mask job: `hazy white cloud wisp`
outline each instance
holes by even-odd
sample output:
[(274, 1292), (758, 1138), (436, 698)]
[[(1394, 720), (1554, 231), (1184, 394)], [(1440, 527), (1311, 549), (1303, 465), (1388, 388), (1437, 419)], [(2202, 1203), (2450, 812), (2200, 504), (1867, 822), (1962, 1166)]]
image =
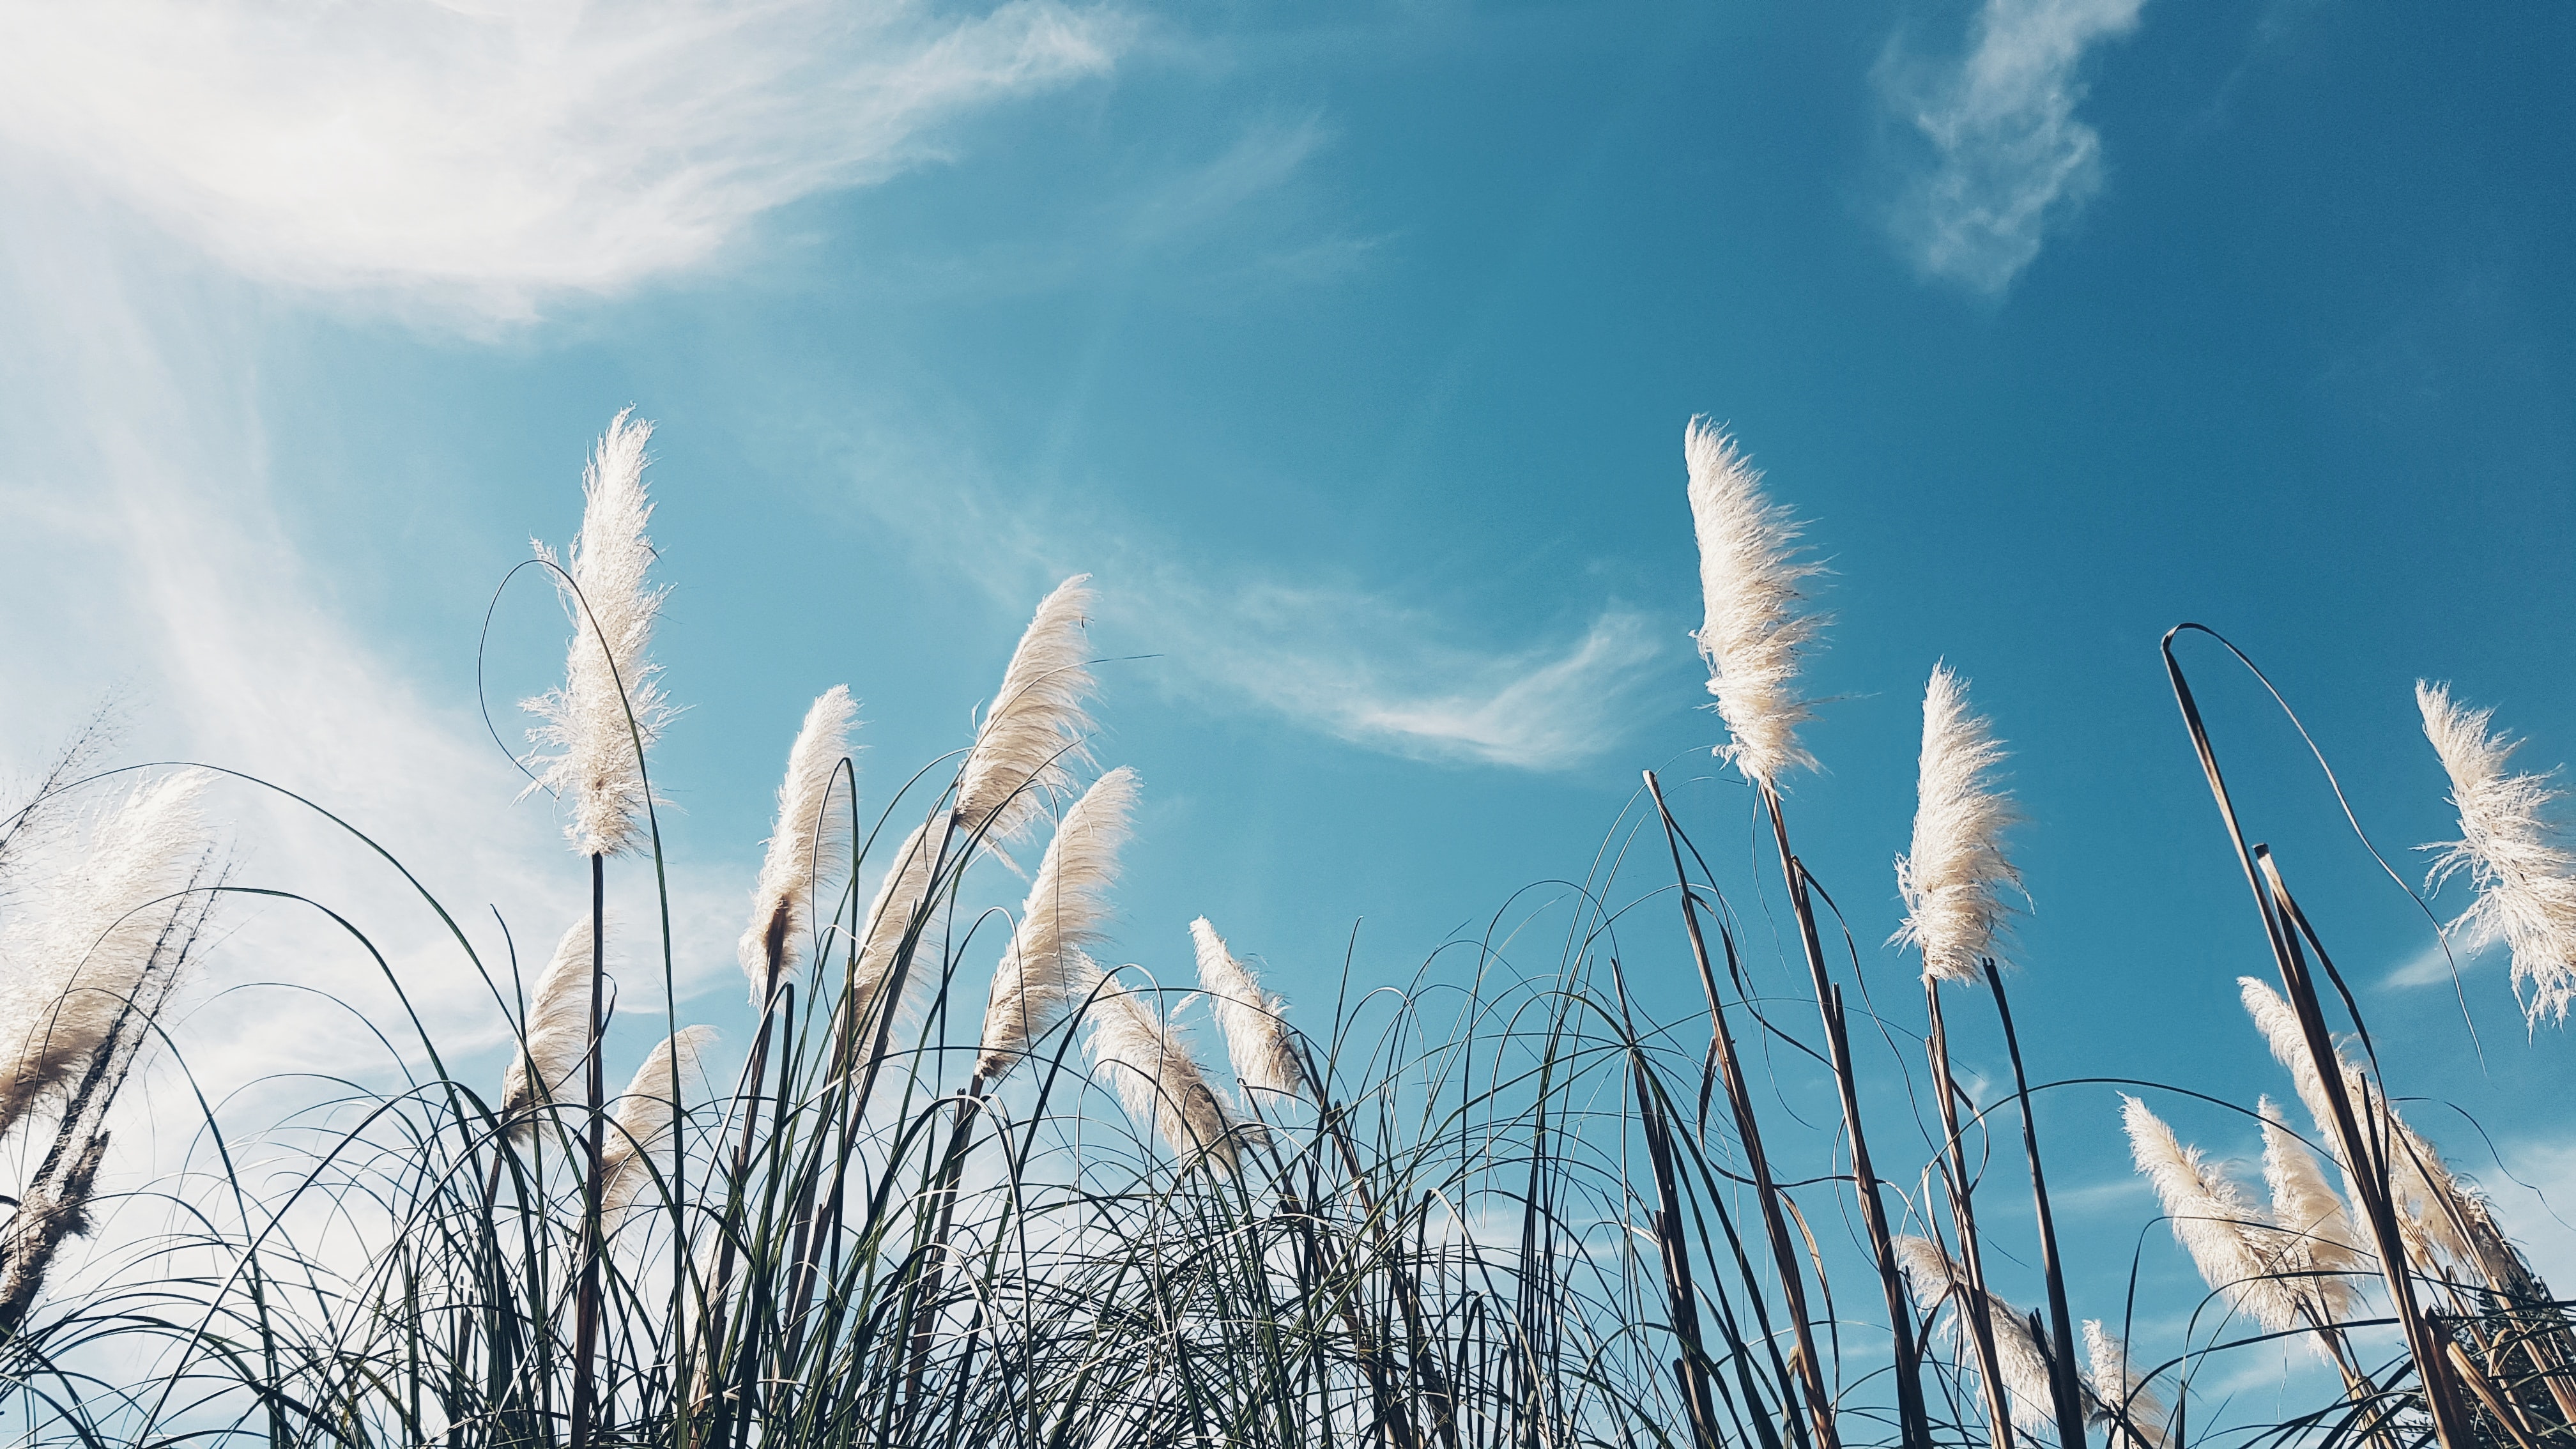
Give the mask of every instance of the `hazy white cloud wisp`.
[(1876, 75), (1884, 102), (1930, 145), (1930, 166), (1909, 180), (1889, 220), (1896, 238), (1922, 272), (1986, 294), (2000, 294), (2039, 253), (2047, 231), (2080, 209), (2101, 187), (2100, 136), (2075, 113), (2085, 91), (2077, 73), (2090, 48), (2134, 30), (2143, 0), (1986, 0), (1976, 15), (1967, 52), (1953, 62), (1931, 63), (1907, 56), (1892, 44)]
[(1105, 70), (1125, 35), (1115, 14), (1043, 0), (1015, 0), (962, 16), (912, 1), (604, 4), (551, 0), (505, 5), (429, 0), (323, 8), (108, 0), (79, 6), (12, 7), (11, 42), (0, 50), (0, 140), (56, 159), (238, 270), (271, 283), (380, 296), (480, 321), (525, 319), (551, 294), (607, 293), (711, 257), (757, 215), (818, 190), (870, 183), (936, 155), (935, 127), (963, 112)]

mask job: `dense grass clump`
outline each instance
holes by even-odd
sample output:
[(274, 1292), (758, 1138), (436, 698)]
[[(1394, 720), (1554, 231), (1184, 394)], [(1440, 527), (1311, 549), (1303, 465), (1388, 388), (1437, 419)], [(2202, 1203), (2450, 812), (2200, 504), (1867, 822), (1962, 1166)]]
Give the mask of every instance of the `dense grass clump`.
[[(2514, 1449), (2576, 1443), (2576, 1333), (2480, 1196), (2397, 1111), (2342, 982), (2268, 850), (2247, 842), (2171, 639), (2175, 695), (2258, 906), (2277, 977), (2243, 990), (2314, 1131), (2259, 1101), (2268, 1201), (2259, 1203), (2133, 1098), (2130, 1139), (2223, 1324), (2180, 1345), (2124, 1345), (2117, 1312), (2080, 1320), (2067, 1291), (2025, 1061), (1999, 966), (2017, 889), (1997, 739), (1946, 669), (1926, 695), (1921, 814), (1900, 876), (1925, 1013), (1860, 1012), (1862, 960), (1797, 851), (1777, 775), (1807, 763), (1795, 664), (1814, 632), (1795, 522), (1723, 435), (1695, 422), (1688, 438), (1713, 690), (1786, 904), (1790, 960), (1751, 961), (1737, 914), (1651, 773), (1588, 877), (1506, 910), (1440, 972), (1295, 1006), (1268, 991), (1209, 921), (1194, 922), (1195, 989), (1098, 963), (1138, 779), (1094, 761), (1084, 578), (1047, 596), (962, 751), (871, 812), (856, 799), (846, 690), (818, 698), (795, 741), (739, 955), (758, 1022), (734, 1080), (700, 1074), (705, 1031), (677, 1019), (621, 1092), (606, 1080), (608, 872), (660, 867), (647, 749), (668, 708), (647, 649), (655, 607), (641, 426), (620, 415), (593, 464), (583, 538), (554, 570), (576, 630), (565, 686), (538, 700), (541, 779), (559, 794), (594, 891), (543, 965), (492, 964), (452, 932), (518, 1038), (492, 1079), (455, 1070), (415, 1021), (392, 1090), (348, 1086), (261, 1136), (255, 1172), (209, 1108), (168, 1236), (114, 1244), (82, 1290), (44, 1297), (48, 1266), (90, 1219), (112, 1106), (229, 886), (194, 812), (201, 773), (158, 773), (119, 800), (79, 745), (0, 828), (11, 997), (0, 1015), (0, 1129), (43, 1140), (0, 1238), (0, 1411), (23, 1442), (502, 1446), (1509, 1446), (2180, 1445), (2193, 1441)], [(2426, 718), (2463, 770), (2464, 836), (2443, 866), (2515, 895), (2478, 919), (2512, 941), (2536, 1011), (2563, 1008), (2555, 845), (2536, 778), (2500, 775), (2506, 744), (2432, 690)], [(2215, 1358), (2288, 1338), (2334, 1368), (2342, 1394), (2282, 1422), (2199, 1424), (2194, 1379)], [(2012, 1090), (1979, 1102), (1952, 1071), (1944, 1011), (1992, 1008), (2012, 1062)], [(1923, 1161), (1887, 1162), (1869, 1110), (1899, 1086), (1934, 1104), (1939, 1138)], [(1920, 1075), (1864, 1081), (1855, 1030), (1921, 1043)], [(1995, 1251), (2037, 1262), (2046, 1300), (2026, 1311), (1996, 1295), (1985, 1268)], [(1997, 1190), (2033, 1204), (2029, 1241), (1996, 1242), (1977, 1210)], [(1699, 986), (1688, 1014), (1658, 1018), (1629, 984), (1637, 970)], [(1027, 870), (1016, 910), (981, 904), (1003, 861)], [(1222, 1032), (1223, 1063), (1191, 1047), (1195, 1019)]]

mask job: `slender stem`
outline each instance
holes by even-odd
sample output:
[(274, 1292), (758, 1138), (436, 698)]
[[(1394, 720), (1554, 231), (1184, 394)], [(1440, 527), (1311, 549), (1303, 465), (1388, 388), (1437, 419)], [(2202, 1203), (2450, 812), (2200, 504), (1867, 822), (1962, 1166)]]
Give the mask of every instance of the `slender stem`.
[(2050, 1367), (2057, 1422), (2063, 1449), (2084, 1449), (2083, 1409), (2072, 1357), (2072, 1327), (2049, 1194), (2047, 1190), (2024, 1067), (2000, 972), (1991, 956), (1983, 964), (2002, 1027), (2013, 1073), (2032, 1185), (2053, 1340)]
[[(1823, 1378), (1800, 1261), (1781, 1207), (1782, 1191), (1775, 1183), (1737, 1051), (1714, 982), (1713, 968), (1680, 851), (1677, 827), (1651, 771), (1644, 777), (1661, 815), (1681, 891), (1685, 930), (1708, 995), (1713, 1043), (1740, 1144), (1754, 1182), (1770, 1249), (1780, 1280), (1796, 1349), (1796, 1369), (1804, 1391), (1817, 1443), (1824, 1449), (1840, 1449), (1835, 1410)], [(1789, 1416), (1801, 1449), (1805, 1449), (1805, 1431)]]
[(590, 856), (592, 895), (592, 954), (586, 1078), (587, 1137), (579, 1288), (576, 1303), (575, 1355), (569, 1449), (589, 1449), (597, 1410), (594, 1360), (599, 1329), (602, 1204), (601, 1172), (605, 1145), (605, 1088), (602, 1045), (604, 1024), (601, 1009), (604, 998), (604, 854), (594, 853)]
[(1803, 865), (1792, 851), (1778, 794), (1768, 781), (1760, 781), (1760, 794), (1771, 820), (1781, 868), (1826, 1029), (1846, 1130), (1851, 1143), (1855, 1182), (1889, 1314), (1901, 1432), (1906, 1445), (1929, 1447), (1930, 1433), (1912, 1330), (1912, 1310), (1897, 1263), (1879, 1182), (1872, 1168), (1858, 1102), (1856, 1074), (1849, 1052), (1840, 991), (1829, 981)]
[(1937, 981), (1928, 976), (1924, 979), (1929, 1025), (1929, 1047), (1945, 1141), (1947, 1168), (1943, 1174), (1960, 1246), (1960, 1261), (1975, 1299), (1957, 1306), (1978, 1357), (1993, 1449), (2013, 1449), (2014, 1436), (1991, 1319), (1985, 1308), (1989, 1292), (1982, 1268), (1982, 1247), (1973, 1212), (1971, 1178), (1968, 1172), (1957, 1102), (1959, 1095), (1949, 1055)]

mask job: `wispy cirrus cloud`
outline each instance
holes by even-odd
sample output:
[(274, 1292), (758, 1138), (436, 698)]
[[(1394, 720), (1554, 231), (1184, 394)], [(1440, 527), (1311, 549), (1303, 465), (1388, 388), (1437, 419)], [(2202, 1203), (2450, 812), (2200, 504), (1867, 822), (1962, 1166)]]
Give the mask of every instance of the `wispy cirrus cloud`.
[(965, 113), (1107, 70), (1132, 28), (1113, 11), (1021, 0), (959, 14), (914, 0), (614, 3), (550, 0), (508, 5), (410, 0), (363, 6), (294, 7), (104, 0), (96, 4), (18, 9), (0, 56), (0, 140), (55, 160), (241, 272), (266, 282), (368, 296), (474, 323), (527, 319), (552, 295), (610, 293), (713, 257), (758, 216), (814, 191), (868, 184), (940, 155), (939, 126)]
[(1456, 621), (1402, 606), (1367, 588), (1238, 581), (1219, 594), (1195, 580), (1146, 572), (1121, 610), (1130, 633), (1164, 639), (1182, 692), (1243, 700), (1350, 743), (1406, 756), (1538, 770), (1563, 769), (1590, 761), (1625, 737), (1636, 692), (1668, 652), (1646, 615), (1614, 605), (1601, 609), (1578, 635), (1497, 648), (1459, 641)]
[(1910, 178), (1887, 218), (1892, 234), (1921, 272), (1981, 293), (1999, 295), (2038, 256), (2048, 231), (2079, 211), (2102, 187), (2100, 133), (2076, 114), (2085, 91), (2078, 72), (2091, 48), (2135, 30), (2143, 0), (1985, 0), (1972, 25), (1968, 48), (1953, 61), (1925, 61), (1891, 41), (1875, 75), (1884, 104), (1929, 146), (1927, 162)]

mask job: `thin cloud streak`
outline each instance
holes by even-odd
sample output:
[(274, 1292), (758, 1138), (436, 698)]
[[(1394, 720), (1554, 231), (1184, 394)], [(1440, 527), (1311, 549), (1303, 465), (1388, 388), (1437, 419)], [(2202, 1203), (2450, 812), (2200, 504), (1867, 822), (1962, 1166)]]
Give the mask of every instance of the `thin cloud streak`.
[(2086, 91), (2077, 74), (2089, 49), (2134, 31), (2143, 0), (1986, 0), (1974, 23), (1968, 52), (1951, 63), (1928, 62), (1908, 56), (1892, 41), (1874, 77), (1887, 110), (1909, 123), (1931, 149), (1930, 165), (1908, 183), (1888, 219), (1892, 235), (1922, 273), (1989, 295), (2000, 295), (2038, 255), (2047, 234), (2080, 211), (2102, 186), (2101, 136), (2075, 113)]
[[(1203, 628), (1189, 630), (1188, 662), (1208, 679), (1296, 721), (1348, 742), (1401, 755), (1537, 770), (1565, 769), (1592, 760), (1625, 735), (1626, 704), (1666, 649), (1658, 645), (1645, 615), (1614, 608), (1597, 615), (1579, 640), (1496, 652), (1441, 645), (1438, 622), (1392, 609), (1382, 600), (1358, 593), (1306, 595), (1311, 618), (1393, 622), (1374, 645), (1355, 648), (1310, 634), (1302, 639), (1259, 634), (1244, 640)], [(1148, 595), (1153, 627), (1171, 628), (1185, 620), (1208, 617)], [(1213, 616), (1222, 623), (1236, 623), (1252, 612), (1240, 601)]]
[(1505, 645), (1468, 626), (1478, 611), (1466, 600), (1449, 607), (1403, 602), (1363, 580), (1280, 577), (1230, 561), (1175, 562), (1203, 554), (1134, 519), (1105, 516), (1093, 497), (1074, 515), (1004, 497), (991, 479), (998, 470), (967, 459), (967, 447), (882, 415), (871, 421), (840, 420), (828, 451), (864, 462), (857, 489), (842, 496), (980, 589), (1005, 613), (1017, 613), (1054, 580), (1079, 570), (1096, 575), (1103, 640), (1161, 658), (1156, 677), (1170, 693), (1217, 714), (1252, 711), (1359, 746), (1405, 757), (1545, 771), (1578, 767), (1616, 747), (1639, 717), (1638, 696), (1679, 649), (1684, 627), (1605, 600), (1575, 635)]
[(816, 191), (870, 184), (941, 156), (938, 127), (962, 114), (1107, 71), (1133, 28), (1116, 13), (1041, 0), (1013, 0), (963, 18), (912, 0), (777, 0), (745, 7), (690, 0), (643, 6), (557, 0), (493, 7), (412, 1), (275, 14), (255, 5), (104, 0), (98, 4), (21, 10), (0, 56), (0, 140), (53, 160), (249, 277), (293, 288), (366, 297), (406, 313), (474, 326), (527, 320), (555, 296), (612, 294), (713, 258), (762, 214)]

